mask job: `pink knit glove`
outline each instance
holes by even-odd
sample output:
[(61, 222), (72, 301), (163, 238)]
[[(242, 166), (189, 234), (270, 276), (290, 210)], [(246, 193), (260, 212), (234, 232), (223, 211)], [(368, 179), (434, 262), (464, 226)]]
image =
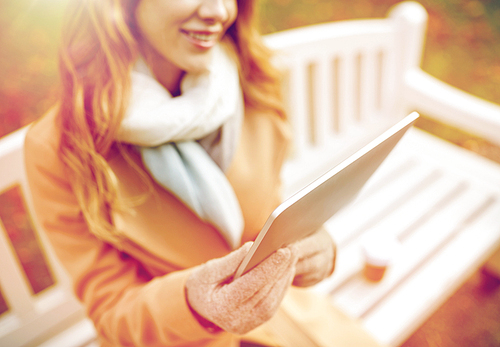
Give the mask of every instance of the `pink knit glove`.
[(232, 281), (232, 277), (243, 259), (250, 249), (251, 243), (247, 243), (239, 249), (221, 258), (212, 260), (196, 268), (189, 277), (185, 286), (188, 303), (196, 315), (202, 316), (201, 324), (205, 319), (226, 331), (237, 334), (244, 334), (257, 327), (271, 318), (279, 307), (287, 289), (291, 285), (295, 272), (295, 264), (297, 260), (293, 249), (286, 248), (280, 249), (254, 268), (236, 280)]
[(301, 240), (294, 243), (289, 246), (298, 257), (298, 261), (296, 265), (296, 274), (292, 284), (300, 287), (306, 287), (311, 286), (330, 276), (334, 272), (335, 263), (336, 247), (331, 237), (325, 229), (322, 228), (313, 234)]

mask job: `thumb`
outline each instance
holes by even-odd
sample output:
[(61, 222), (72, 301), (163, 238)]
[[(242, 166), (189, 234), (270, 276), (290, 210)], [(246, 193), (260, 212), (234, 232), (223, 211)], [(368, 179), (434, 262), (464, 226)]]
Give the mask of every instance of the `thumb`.
[(246, 242), (243, 246), (223, 257), (211, 260), (200, 267), (199, 281), (206, 283), (218, 283), (223, 281), (234, 275), (238, 267), (251, 248), (253, 242)]

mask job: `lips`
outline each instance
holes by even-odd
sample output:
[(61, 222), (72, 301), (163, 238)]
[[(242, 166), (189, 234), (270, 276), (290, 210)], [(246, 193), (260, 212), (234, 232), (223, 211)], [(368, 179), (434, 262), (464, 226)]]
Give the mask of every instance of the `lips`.
[(220, 32), (199, 31), (195, 31), (181, 30), (181, 31), (187, 38), (192, 44), (201, 48), (210, 48), (216, 44), (220, 35)]

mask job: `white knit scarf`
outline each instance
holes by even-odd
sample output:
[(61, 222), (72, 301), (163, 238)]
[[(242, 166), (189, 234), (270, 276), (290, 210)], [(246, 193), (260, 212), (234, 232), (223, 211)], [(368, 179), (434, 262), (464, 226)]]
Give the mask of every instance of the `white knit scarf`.
[(181, 83), (181, 95), (173, 98), (169, 92), (155, 80), (151, 72), (142, 60), (137, 63), (132, 74), (132, 86), (131, 101), (118, 133), (118, 140), (138, 146), (146, 168), (157, 182), (176, 196), (203, 220), (215, 226), (231, 248), (236, 248), (240, 244), (243, 228), (242, 212), (234, 192), (223, 171), (228, 168), (238, 141), (243, 113), (243, 102), (236, 64), (223, 44), (213, 47), (211, 63), (205, 72), (197, 74), (186, 74)]

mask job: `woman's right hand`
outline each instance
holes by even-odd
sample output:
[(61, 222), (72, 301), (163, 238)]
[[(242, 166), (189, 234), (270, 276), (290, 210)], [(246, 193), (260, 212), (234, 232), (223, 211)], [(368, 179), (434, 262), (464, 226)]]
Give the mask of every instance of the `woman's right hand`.
[(191, 308), (198, 315), (226, 331), (237, 334), (244, 334), (257, 327), (271, 318), (277, 310), (287, 290), (293, 281), (297, 257), (290, 248), (283, 248), (278, 250), (257, 266), (232, 282), (232, 277), (243, 259), (250, 249), (251, 243), (247, 243), (240, 248), (221, 258), (215, 259), (197, 267), (189, 277), (186, 283), (186, 297)]

